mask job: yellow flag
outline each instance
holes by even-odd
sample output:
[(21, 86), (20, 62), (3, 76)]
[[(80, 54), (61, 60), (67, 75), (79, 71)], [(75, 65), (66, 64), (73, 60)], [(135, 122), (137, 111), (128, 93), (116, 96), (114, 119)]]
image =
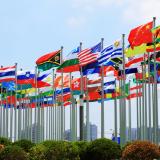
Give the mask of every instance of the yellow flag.
[(142, 44), (142, 45), (135, 47), (133, 49), (130, 47), (125, 49), (125, 53), (126, 57), (132, 57), (136, 55), (143, 54), (146, 52), (146, 46), (147, 48), (146, 44)]

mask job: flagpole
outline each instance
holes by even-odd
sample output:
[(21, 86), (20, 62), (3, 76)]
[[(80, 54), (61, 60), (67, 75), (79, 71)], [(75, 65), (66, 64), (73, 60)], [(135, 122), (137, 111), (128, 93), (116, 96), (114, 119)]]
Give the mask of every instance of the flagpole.
[(15, 63), (15, 103), (14, 110), (15, 114), (14, 118), (15, 122), (14, 129), (14, 141), (18, 140), (17, 139), (17, 134), (18, 136), (17, 129), (17, 63)]
[(145, 97), (144, 93), (145, 95), (144, 90), (145, 92), (144, 87), (144, 67), (142, 63), (142, 78), (143, 76), (142, 81), (142, 129), (143, 127), (142, 132), (143, 130), (142, 135), (142, 140), (145, 140), (145, 108), (144, 97)]
[[(57, 104), (56, 99), (56, 88), (54, 88), (54, 92), (55, 106), (55, 130), (54, 128), (55, 132), (55, 140), (57, 140), (57, 128), (58, 130), (57, 125), (57, 106), (56, 102)], [(55, 75), (54, 78), (56, 78), (56, 74), (53, 75)]]
[(125, 77), (126, 79), (125, 72), (125, 54), (124, 56), (125, 52), (125, 34), (122, 34), (122, 43), (123, 57), (123, 82), (122, 80), (123, 88), (123, 93), (122, 106), (121, 115), (124, 115), (122, 116), (121, 127), (120, 125), (121, 131), (121, 136), (120, 134), (121, 140), (121, 145), (124, 145), (126, 141), (126, 103), (125, 98), (126, 100), (125, 95)]
[[(81, 81), (80, 85), (81, 84), (80, 88), (81, 86), (80, 90), (81, 88), (80, 101), (80, 108), (79, 112), (80, 126), (80, 141), (83, 141), (84, 139), (84, 110), (83, 95), (84, 91), (83, 90), (83, 78), (82, 65), (80, 68), (80, 74), (81, 78), (80, 81), (81, 79), (80, 83)], [(80, 53), (82, 50), (82, 42), (80, 42)]]
[[(62, 79), (61, 83), (62, 81), (61, 88), (61, 94), (62, 98), (61, 105), (61, 138), (59, 139), (64, 140), (64, 109), (63, 102), (64, 104), (63, 99), (63, 68), (61, 73)], [(61, 48), (61, 65), (63, 61), (63, 54), (62, 56), (63, 52), (63, 45)]]
[(2, 138), (2, 109), (3, 111), (2, 102), (2, 82), (1, 84), (0, 94), (1, 96), (0, 109), (0, 135)]
[(53, 116), (52, 123), (52, 128), (53, 126), (52, 132), (53, 136), (53, 140), (55, 140), (55, 96), (54, 83), (55, 79), (54, 74), (54, 68), (52, 71), (53, 85), (52, 87), (53, 91), (53, 111), (52, 118)]
[(6, 133), (5, 134), (8, 139), (8, 98), (7, 100), (8, 94), (8, 89), (6, 87), (7, 92), (6, 103), (6, 108), (5, 109), (6, 113), (5, 111), (6, 115), (6, 121), (5, 119), (6, 123), (6, 130), (5, 128)]
[[(129, 124), (129, 129), (128, 136), (128, 140), (131, 141), (131, 99), (129, 97), (128, 104), (128, 116), (129, 120), (128, 118)], [(129, 96), (130, 94), (130, 79), (129, 81)]]
[(116, 78), (115, 81), (115, 91), (116, 95), (115, 93), (114, 106), (114, 123), (115, 137), (115, 142), (119, 142), (117, 140), (117, 134), (118, 136), (117, 131), (117, 98), (116, 87), (117, 89)]
[(89, 101), (88, 88), (88, 79), (86, 75), (86, 140), (89, 141), (90, 141), (90, 128), (89, 115)]
[(148, 51), (148, 73), (149, 77), (148, 78), (148, 109), (149, 123), (149, 140), (151, 141), (152, 140), (152, 136), (150, 135), (152, 135), (151, 128), (151, 87), (150, 83), (151, 83), (150, 68), (150, 55)]
[[(157, 79), (156, 64), (156, 55), (157, 55), (156, 51), (155, 40), (155, 36), (153, 36), (154, 52), (154, 100), (153, 115), (153, 123), (154, 121), (153, 125), (154, 124), (153, 128), (154, 130), (154, 135), (153, 133), (154, 137), (154, 143), (158, 144), (159, 142), (159, 140), (158, 135), (159, 137), (158, 131), (159, 133), (158, 128), (158, 99), (157, 95), (158, 97), (157, 88)], [(153, 17), (153, 27), (157, 26), (156, 25), (156, 17)]]
[[(137, 95), (136, 101), (137, 109), (136, 107), (137, 111), (137, 140), (140, 139), (140, 124), (139, 113), (140, 115), (139, 110), (139, 98)], [(136, 82), (136, 87), (138, 87), (138, 82)], [(137, 88), (136, 93), (138, 96), (138, 90)]]
[[(105, 128), (104, 127), (104, 65), (102, 65), (102, 73), (101, 88), (102, 88), (101, 95), (101, 138), (104, 138), (105, 137), (104, 132)], [(101, 38), (101, 52), (103, 50), (103, 46), (104, 38)]]
[(145, 126), (144, 124), (145, 128), (145, 133), (144, 131), (145, 135), (144, 133), (145, 140), (148, 140), (148, 136), (147, 121), (148, 119), (147, 112), (148, 114), (147, 109), (147, 89), (146, 82), (147, 84), (146, 79), (146, 71), (147, 73), (146, 68), (146, 60), (145, 56), (146, 56), (144, 52), (144, 75), (145, 73), (144, 78), (144, 105), (145, 103), (144, 109), (145, 115), (144, 120), (145, 118), (145, 124), (144, 122)]

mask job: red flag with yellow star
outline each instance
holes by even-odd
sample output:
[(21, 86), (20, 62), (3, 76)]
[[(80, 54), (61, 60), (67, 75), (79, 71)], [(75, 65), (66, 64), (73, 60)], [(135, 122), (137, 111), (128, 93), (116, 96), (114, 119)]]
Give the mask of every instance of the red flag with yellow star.
[(152, 43), (152, 34), (151, 30), (153, 27), (153, 22), (149, 22), (149, 23), (139, 26), (131, 30), (129, 35), (128, 40), (130, 44), (130, 45), (133, 49), (135, 46), (139, 46), (144, 43)]

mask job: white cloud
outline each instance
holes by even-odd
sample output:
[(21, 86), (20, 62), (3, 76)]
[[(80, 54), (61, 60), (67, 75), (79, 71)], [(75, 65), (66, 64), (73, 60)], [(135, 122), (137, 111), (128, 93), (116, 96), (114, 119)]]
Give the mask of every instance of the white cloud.
[(82, 17), (71, 17), (68, 19), (67, 20), (67, 24), (70, 28), (75, 29), (83, 27), (85, 25), (86, 21), (85, 17), (81, 16)]

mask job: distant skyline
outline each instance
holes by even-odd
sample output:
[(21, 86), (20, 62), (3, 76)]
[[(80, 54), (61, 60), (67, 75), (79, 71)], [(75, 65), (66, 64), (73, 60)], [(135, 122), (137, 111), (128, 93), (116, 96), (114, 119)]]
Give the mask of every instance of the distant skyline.
[[(128, 34), (131, 29), (144, 23), (150, 22), (155, 15), (157, 18), (156, 25), (160, 25), (160, 11), (159, 13), (160, 4), (159, 0), (116, 0), (58, 0), (0, 0), (0, 65), (6, 66), (10, 66), (17, 62), (18, 64), (18, 69), (34, 69), (36, 59), (47, 53), (58, 49), (62, 46), (64, 46), (64, 55), (68, 54), (70, 51), (78, 46), (81, 41), (83, 44), (83, 48), (92, 46), (98, 42), (103, 36), (105, 45), (111, 44), (115, 40), (121, 38), (122, 33), (126, 34), (126, 45), (128, 44), (127, 39)], [(113, 108), (113, 101), (107, 101), (105, 104), (105, 132), (107, 136), (110, 131), (113, 130), (114, 125), (113, 116), (114, 113)], [(98, 134), (100, 137), (100, 103), (95, 102), (94, 105), (90, 102), (90, 121), (98, 126)], [(135, 119), (135, 107), (132, 108), (132, 118), (133, 128), (136, 124)], [(68, 119), (66, 122), (66, 129), (70, 128)], [(69, 108), (66, 108), (66, 115), (69, 114)], [(136, 102), (133, 100), (133, 107)]]

